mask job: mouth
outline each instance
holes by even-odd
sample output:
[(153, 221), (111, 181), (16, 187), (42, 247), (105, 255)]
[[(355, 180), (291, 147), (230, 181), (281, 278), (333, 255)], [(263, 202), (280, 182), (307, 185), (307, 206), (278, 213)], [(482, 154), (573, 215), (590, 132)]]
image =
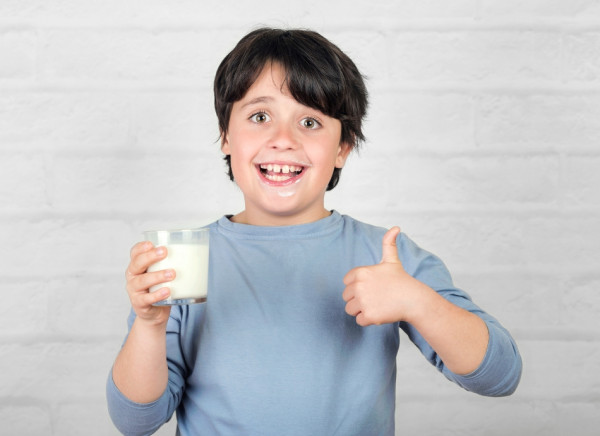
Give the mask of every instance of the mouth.
[(281, 185), (286, 185), (298, 181), (305, 171), (306, 167), (298, 164), (286, 164), (265, 163), (261, 164), (257, 164), (256, 167), (263, 180), (270, 184)]

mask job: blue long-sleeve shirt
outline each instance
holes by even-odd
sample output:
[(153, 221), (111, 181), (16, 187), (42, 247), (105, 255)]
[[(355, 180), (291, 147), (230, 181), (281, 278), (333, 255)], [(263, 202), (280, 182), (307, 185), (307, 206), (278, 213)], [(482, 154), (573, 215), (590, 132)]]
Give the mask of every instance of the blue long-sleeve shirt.
[[(474, 304), (466, 293), (454, 287), (449, 273), (440, 259), (420, 248), (403, 233), (397, 237), (398, 254), (406, 271), (457, 305), (479, 315), (490, 330), (488, 348), (481, 366), (469, 375), (456, 375), (447, 369), (434, 351), (413, 327), (406, 323), (361, 327), (345, 311), (343, 276), (353, 267), (377, 264), (381, 260), (382, 238), (386, 230), (362, 223), (334, 211), (331, 216), (310, 224), (281, 227), (262, 227), (233, 223), (226, 216), (210, 225), (209, 295), (207, 303), (172, 308), (167, 330), (168, 387), (157, 401), (147, 404), (133, 403), (119, 392), (110, 375), (107, 385), (109, 411), (116, 426), (126, 435), (151, 434), (176, 411), (180, 435), (394, 435), (396, 356), (399, 344), (399, 328), (403, 329), (428, 360), (448, 378), (468, 390), (487, 396), (508, 395), (516, 389), (521, 373), (521, 359), (512, 337), (497, 321)], [(134, 318), (133, 312), (129, 319), (130, 327)]]

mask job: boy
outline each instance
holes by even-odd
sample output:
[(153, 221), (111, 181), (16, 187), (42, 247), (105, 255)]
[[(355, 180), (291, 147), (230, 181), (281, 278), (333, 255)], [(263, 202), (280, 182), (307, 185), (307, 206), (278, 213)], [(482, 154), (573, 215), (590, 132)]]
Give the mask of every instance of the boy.
[(132, 305), (129, 334), (116, 360), (107, 384), (108, 406), (116, 426), (125, 434), (149, 434), (177, 413), (179, 435), (394, 435), (396, 355), (401, 327), (431, 363), (459, 386), (486, 396), (511, 395), (520, 380), (521, 360), (512, 337), (496, 320), (477, 307), (463, 291), (456, 289), (441, 260), (417, 246), (396, 228), (386, 231), (324, 208), (325, 191), (334, 188), (349, 152), (363, 139), (361, 124), (367, 105), (367, 95), (361, 75), (349, 58), (323, 37), (311, 31), (260, 29), (245, 36), (219, 66), (215, 81), (215, 104), (221, 132), (221, 144), (231, 177), (243, 192), (245, 207), (241, 213), (223, 217), (209, 226), (211, 233), (209, 299), (206, 304), (170, 307), (151, 305), (169, 296), (168, 287), (151, 294), (147, 288), (174, 278), (174, 271), (146, 272), (148, 266), (166, 256), (165, 249), (143, 241), (132, 248), (126, 284)]

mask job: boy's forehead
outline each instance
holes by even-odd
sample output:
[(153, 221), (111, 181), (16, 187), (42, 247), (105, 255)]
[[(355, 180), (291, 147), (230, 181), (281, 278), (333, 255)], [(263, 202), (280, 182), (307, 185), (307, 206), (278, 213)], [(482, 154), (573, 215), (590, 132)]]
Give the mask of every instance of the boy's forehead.
[(271, 86), (275, 88), (279, 88), (279, 91), (285, 94), (289, 94), (288, 79), (287, 71), (284, 66), (276, 62), (266, 62), (263, 66), (260, 72), (250, 87), (249, 90), (254, 87), (262, 85), (267, 86)]
[[(298, 99), (291, 91), (289, 85), (290, 76), (287, 69), (282, 63), (272, 60), (267, 60), (263, 65), (259, 73), (254, 81), (249, 87), (243, 97), (234, 104), (241, 109), (252, 105), (273, 103), (277, 96), (281, 95), (292, 100), (302, 106), (318, 112), (324, 117), (335, 118), (330, 115), (325, 113), (320, 107), (306, 104), (303, 98)], [(310, 98), (311, 96), (304, 96)]]
[(253, 104), (266, 103), (272, 103), (275, 95), (280, 94), (286, 97), (293, 98), (289, 89), (287, 82), (287, 74), (282, 66), (273, 66), (266, 64), (244, 95), (238, 102), (242, 104), (242, 108)]

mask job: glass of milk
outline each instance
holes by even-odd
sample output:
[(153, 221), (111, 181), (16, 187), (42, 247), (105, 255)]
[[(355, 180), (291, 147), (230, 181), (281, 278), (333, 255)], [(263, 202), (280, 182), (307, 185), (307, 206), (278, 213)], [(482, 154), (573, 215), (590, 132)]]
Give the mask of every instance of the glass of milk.
[(205, 302), (207, 298), (207, 293), (209, 254), (209, 229), (205, 228), (198, 229), (144, 231), (145, 240), (152, 242), (155, 246), (164, 246), (167, 250), (167, 257), (149, 267), (148, 272), (170, 269), (175, 270), (175, 279), (171, 281), (152, 286), (149, 292), (153, 292), (163, 287), (167, 287), (171, 290), (169, 298), (154, 305), (176, 305), (200, 303)]

